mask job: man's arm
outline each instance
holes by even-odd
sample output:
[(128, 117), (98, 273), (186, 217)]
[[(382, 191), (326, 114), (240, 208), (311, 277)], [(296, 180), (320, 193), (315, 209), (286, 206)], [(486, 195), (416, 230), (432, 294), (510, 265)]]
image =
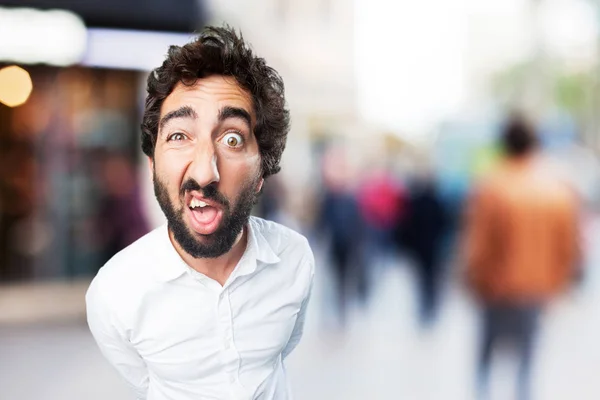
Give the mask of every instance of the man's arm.
[(578, 197), (573, 195), (571, 204), (562, 213), (561, 225), (557, 232), (556, 244), (553, 250), (557, 253), (556, 256), (559, 261), (559, 265), (564, 269), (565, 280), (569, 283), (575, 282), (578, 285), (583, 278), (583, 262), (580, 219), (580, 206)]
[(303, 333), (304, 326), (307, 307), (310, 299), (314, 278), (314, 272), (315, 266), (314, 257), (309, 248), (309, 254), (303, 259), (302, 263), (308, 263), (307, 267), (309, 268), (310, 274), (308, 284), (307, 293), (302, 302), (292, 333), (288, 342), (282, 353), (282, 361), (293, 351), (300, 341)]
[(491, 251), (490, 247), (494, 242), (491, 233), (494, 228), (489, 205), (491, 200), (490, 195), (484, 187), (476, 187), (472, 193), (467, 204), (464, 230), (463, 245), (463, 258), (466, 265), (466, 274), (467, 282), (471, 289), (477, 292), (484, 290), (484, 273), (491, 256)]
[(114, 316), (98, 289), (98, 283), (93, 281), (86, 295), (87, 320), (90, 330), (102, 353), (109, 362), (120, 374), (132, 388), (135, 392), (138, 400), (146, 399), (148, 387), (148, 375), (147, 368), (143, 360), (128, 340), (124, 337)]

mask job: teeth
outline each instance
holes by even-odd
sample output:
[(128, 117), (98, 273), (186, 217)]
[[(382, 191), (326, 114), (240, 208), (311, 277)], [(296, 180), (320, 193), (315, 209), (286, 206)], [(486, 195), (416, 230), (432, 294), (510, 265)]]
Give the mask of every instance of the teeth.
[(208, 204), (200, 200), (194, 198), (194, 199), (191, 200), (190, 205), (191, 208), (195, 208), (200, 207), (202, 208), (207, 206)]

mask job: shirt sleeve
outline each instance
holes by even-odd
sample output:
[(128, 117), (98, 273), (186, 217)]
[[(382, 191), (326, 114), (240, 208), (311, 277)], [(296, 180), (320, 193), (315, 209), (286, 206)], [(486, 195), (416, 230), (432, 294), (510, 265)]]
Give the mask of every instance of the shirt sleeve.
[(98, 283), (93, 281), (86, 295), (87, 320), (91, 332), (103, 355), (125, 380), (134, 391), (138, 400), (146, 400), (149, 380), (147, 368), (144, 361), (119, 328), (114, 315), (109, 306), (104, 300), (101, 293), (98, 289)]
[(306, 295), (302, 302), (292, 333), (289, 340), (282, 353), (282, 360), (285, 360), (288, 355), (293, 351), (300, 341), (303, 334), (305, 320), (307, 307), (310, 299), (313, 285), (315, 264), (313, 255), (311, 250), (309, 248), (308, 255), (303, 259), (302, 263), (307, 263), (310, 273)]

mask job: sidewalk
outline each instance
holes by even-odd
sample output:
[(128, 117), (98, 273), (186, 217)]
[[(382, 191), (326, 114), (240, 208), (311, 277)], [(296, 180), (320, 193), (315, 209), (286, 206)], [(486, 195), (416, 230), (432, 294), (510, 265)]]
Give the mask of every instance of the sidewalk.
[(85, 319), (85, 293), (92, 279), (79, 279), (72, 281), (59, 281), (28, 283), (7, 285), (0, 285), (0, 325), (31, 324), (80, 319)]

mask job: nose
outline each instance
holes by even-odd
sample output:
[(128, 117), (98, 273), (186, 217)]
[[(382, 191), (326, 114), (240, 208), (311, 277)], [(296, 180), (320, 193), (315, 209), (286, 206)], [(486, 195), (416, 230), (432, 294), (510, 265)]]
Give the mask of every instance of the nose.
[(218, 168), (218, 160), (213, 143), (201, 143), (195, 152), (194, 157), (189, 167), (188, 172), (191, 178), (195, 179), (201, 187), (204, 187), (214, 183), (218, 183), (220, 179)]

